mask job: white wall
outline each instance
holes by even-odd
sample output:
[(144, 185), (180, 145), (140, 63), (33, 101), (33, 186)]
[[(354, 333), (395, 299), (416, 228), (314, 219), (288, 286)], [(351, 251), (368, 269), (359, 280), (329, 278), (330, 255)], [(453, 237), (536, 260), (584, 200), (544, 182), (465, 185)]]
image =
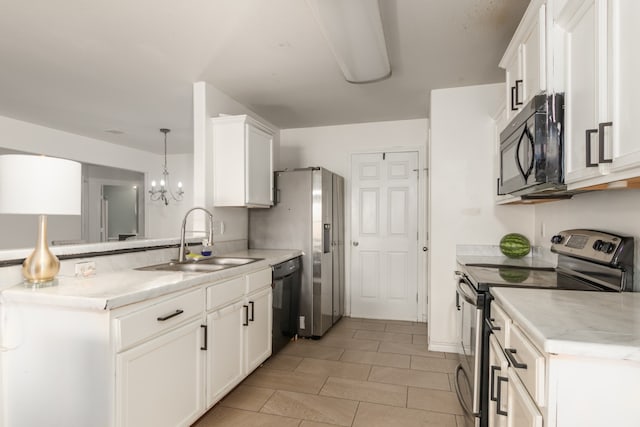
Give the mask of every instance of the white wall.
[[(163, 156), (139, 150), (30, 123), (0, 116), (0, 146), (8, 149), (60, 157), (83, 162), (143, 172), (146, 178), (146, 189), (152, 179), (158, 180), (162, 173)], [(183, 202), (171, 204), (167, 207), (157, 203), (148, 203), (145, 211), (146, 237), (178, 237), (180, 220), (186, 208), (192, 206), (192, 154), (167, 156), (172, 179), (183, 181), (186, 193)], [(58, 236), (52, 221), (49, 225), (49, 237), (65, 240), (77, 237), (74, 232), (65, 236)], [(70, 219), (50, 219), (61, 226), (75, 227), (79, 223)], [(161, 142), (161, 136), (159, 132), (157, 137)]]
[(456, 320), (455, 297), (456, 244), (497, 244), (504, 233), (519, 232), (533, 239), (534, 209), (529, 206), (496, 206), (492, 197), (496, 189), (493, 173), (493, 161), (495, 138), (493, 117), (504, 97), (504, 84), (496, 84), (431, 91), (430, 189), (430, 198), (429, 305), (429, 349), (443, 351), (456, 351), (457, 327)]
[[(345, 313), (350, 314), (350, 249), (351, 234), (350, 205), (350, 162), (351, 154), (361, 152), (387, 152), (398, 150), (414, 149), (420, 153), (420, 168), (426, 166), (426, 148), (428, 120), (424, 119), (380, 122), (282, 130), (280, 134), (280, 169), (313, 166), (322, 166), (344, 177), (345, 181), (345, 238), (347, 246), (345, 253)], [(419, 305), (421, 313), (421, 320), (426, 320), (426, 276), (422, 269), (419, 284)], [(421, 208), (423, 215), (426, 189), (424, 182), (421, 188), (422, 203)], [(422, 214), (421, 233), (425, 231), (425, 220)]]
[[(193, 86), (194, 118), (194, 154), (193, 161), (194, 197), (193, 202), (194, 206), (201, 206), (210, 209), (214, 215), (216, 233), (215, 240), (222, 241), (241, 239), (248, 239), (248, 210), (244, 208), (213, 208), (213, 171), (212, 130), (210, 118), (223, 114), (236, 115), (247, 114), (264, 123), (276, 131), (274, 138), (274, 159), (278, 160), (278, 153), (279, 141), (278, 128), (245, 106), (206, 82), (196, 82)], [(194, 211), (193, 228), (201, 230), (205, 228), (205, 217)], [(220, 235), (220, 222), (224, 222), (225, 233)]]
[[(576, 228), (598, 229), (633, 236), (636, 240), (634, 283), (634, 291), (640, 291), (640, 274), (638, 270), (640, 263), (640, 251), (638, 247), (640, 243), (640, 190), (609, 190), (576, 195), (572, 199), (555, 202), (540, 204), (535, 207), (535, 244), (539, 246), (550, 247), (550, 238), (559, 231)], [(542, 228), (546, 230), (542, 235)]]

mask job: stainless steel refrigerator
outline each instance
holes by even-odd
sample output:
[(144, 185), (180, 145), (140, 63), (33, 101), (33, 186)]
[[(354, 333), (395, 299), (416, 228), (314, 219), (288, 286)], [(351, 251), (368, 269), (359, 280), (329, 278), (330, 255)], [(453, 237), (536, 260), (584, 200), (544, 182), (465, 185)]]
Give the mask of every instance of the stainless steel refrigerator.
[(320, 337), (335, 323), (341, 318), (344, 312), (344, 178), (322, 168), (316, 167), (275, 172), (275, 205), (269, 209), (251, 209), (249, 213), (249, 247), (259, 249), (299, 249), (303, 251), (302, 264), (302, 281), (300, 295), (298, 335), (308, 337)]

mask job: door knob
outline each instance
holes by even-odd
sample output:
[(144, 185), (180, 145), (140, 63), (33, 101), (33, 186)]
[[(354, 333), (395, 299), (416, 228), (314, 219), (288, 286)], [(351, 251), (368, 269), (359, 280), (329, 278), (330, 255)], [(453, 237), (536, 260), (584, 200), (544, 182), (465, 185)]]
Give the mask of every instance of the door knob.
[(352, 243), (354, 247), (357, 247), (359, 244), (360, 243), (356, 241), (352, 241), (354, 242)]

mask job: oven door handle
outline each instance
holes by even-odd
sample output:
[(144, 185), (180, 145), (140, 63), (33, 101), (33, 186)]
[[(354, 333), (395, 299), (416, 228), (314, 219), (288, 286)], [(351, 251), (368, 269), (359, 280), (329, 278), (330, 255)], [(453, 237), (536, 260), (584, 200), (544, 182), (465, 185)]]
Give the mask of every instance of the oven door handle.
[[(459, 297), (462, 297), (463, 300), (470, 304), (474, 306), (478, 306), (477, 298), (478, 297), (474, 298), (474, 294), (472, 285), (471, 285), (466, 277), (462, 276), (458, 281), (457, 286), (457, 290), (456, 294), (457, 302), (459, 302)], [(469, 293), (465, 291), (463, 287), (467, 287), (471, 292)]]

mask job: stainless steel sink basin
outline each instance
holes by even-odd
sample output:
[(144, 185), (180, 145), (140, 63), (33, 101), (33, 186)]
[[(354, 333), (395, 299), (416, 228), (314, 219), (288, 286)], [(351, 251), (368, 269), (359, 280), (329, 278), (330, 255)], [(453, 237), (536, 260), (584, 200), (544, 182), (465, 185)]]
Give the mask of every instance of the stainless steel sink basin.
[(224, 257), (212, 257), (210, 258), (202, 259), (197, 261), (193, 260), (182, 262), (171, 262), (137, 268), (135, 270), (148, 271), (177, 271), (186, 272), (205, 273), (217, 271), (244, 265), (261, 260), (261, 258)]
[(214, 256), (214, 257), (203, 259), (196, 261), (196, 264), (203, 265), (201, 264), (210, 265), (233, 266), (237, 266), (244, 265), (261, 260), (263, 258), (252, 258), (234, 257)]

